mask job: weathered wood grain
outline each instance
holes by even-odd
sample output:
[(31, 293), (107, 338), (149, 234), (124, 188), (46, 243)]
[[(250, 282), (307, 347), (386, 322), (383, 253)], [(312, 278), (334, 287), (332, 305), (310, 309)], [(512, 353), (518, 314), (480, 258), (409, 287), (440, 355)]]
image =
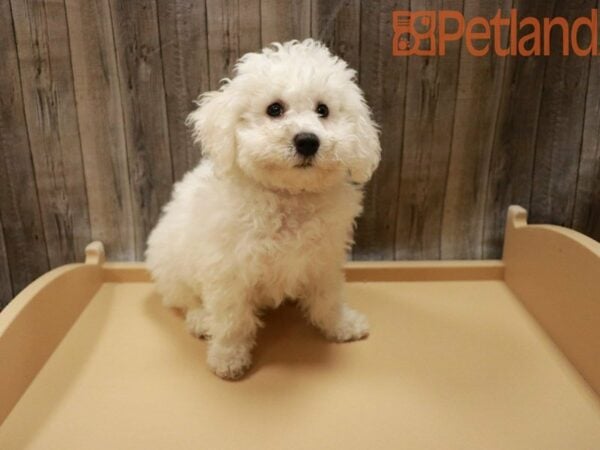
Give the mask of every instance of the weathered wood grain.
[[(547, 59), (544, 79), (536, 147), (532, 194), (530, 206), (530, 219), (532, 223), (550, 222), (565, 226), (571, 226), (573, 217), (577, 176), (583, 133), (583, 124), (585, 108), (585, 98), (588, 82), (590, 58), (575, 55), (563, 56), (560, 52), (562, 39), (560, 31), (554, 28), (551, 38), (554, 53)], [(570, 23), (578, 17), (588, 15), (598, 0), (583, 0), (576, 2), (557, 2), (553, 15), (567, 18)], [(589, 33), (584, 30), (580, 33), (582, 45), (590, 40)]]
[(0, 59), (3, 68), (0, 80), (0, 218), (2, 224), (6, 255), (10, 268), (13, 295), (17, 293), (29, 283), (43, 273), (49, 268), (47, 251), (35, 182), (32, 159), (27, 134), (16, 45), (10, 3), (3, 0), (0, 4)]
[[(443, 206), (451, 147), (461, 45), (457, 40), (448, 44), (445, 56), (410, 56), (408, 62), (408, 72), (406, 90), (405, 125), (404, 129), (402, 161), (396, 223), (395, 259), (439, 259), (441, 248), (441, 227)], [(412, 0), (410, 6), (411, 11), (432, 10), (450, 10), (462, 12), (463, 2), (459, 0), (450, 1), (434, 0)], [(456, 27), (448, 30), (454, 32)]]
[(73, 80), (64, 5), (63, 1), (43, 2), (32, 0), (11, 2), (21, 73), (21, 81), (28, 134), (33, 161), (50, 266), (54, 267), (83, 258), (83, 249), (90, 239), (90, 225), (76, 109), (73, 87)]
[(189, 170), (199, 162), (201, 155), (199, 145), (193, 145), (189, 131), (185, 125), (185, 119), (194, 107), (193, 101), (203, 92), (209, 90), (208, 46), (207, 37), (206, 6), (204, 2), (193, 0), (157, 0), (162, 59), (166, 96), (170, 145), (174, 179), (179, 180)]
[(6, 306), (13, 296), (12, 284), (10, 274), (10, 269), (3, 231), (2, 222), (0, 219), (0, 311)]
[(252, 0), (245, 2), (239, 2), (231, 0), (218, 1), (210, 0), (207, 3), (207, 25), (208, 39), (210, 76), (210, 88), (214, 90), (218, 88), (220, 80), (231, 76), (234, 65), (238, 58), (247, 52), (256, 51), (261, 49), (260, 34), (260, 0)]
[(311, 33), (312, 37), (325, 43), (333, 53), (339, 56), (347, 62), (351, 68), (358, 70), (360, 53), (360, 0), (312, 0), (311, 9)]
[[(574, 228), (600, 241), (600, 57), (594, 57), (591, 62), (587, 90), (581, 156), (579, 164), (573, 223)], [(600, 8), (600, 1), (597, 7)]]
[[(508, 58), (504, 80), (501, 92), (501, 101), (491, 157), (484, 212), (483, 258), (497, 258), (501, 257), (506, 210), (513, 203), (529, 209), (532, 189), (535, 149), (540, 106), (542, 98), (542, 89), (546, 58), (539, 56), (517, 56)], [(520, 17), (552, 17), (556, 1), (534, 2), (527, 0), (518, 0), (515, 5)]]
[(261, 40), (263, 47), (273, 42), (282, 42), (294, 39), (301, 40), (310, 37), (311, 33), (311, 0), (295, 0), (291, 1), (271, 0), (260, 0), (261, 18)]
[(116, 47), (121, 98), (124, 115), (126, 144), (128, 157), (129, 177), (133, 194), (132, 198), (136, 257), (141, 258), (145, 249), (145, 243), (148, 235), (156, 223), (162, 207), (169, 199), (173, 181), (173, 176), (169, 145), (166, 105), (156, 5), (155, 0), (111, 0), (111, 14)]
[(361, 39), (360, 84), (372, 109), (375, 118), (381, 127), (381, 142), (383, 150), (381, 163), (367, 187), (363, 215), (359, 220), (355, 236), (356, 245), (352, 256), (356, 259), (394, 259), (398, 193), (402, 156), (402, 139), (404, 131), (404, 122), (407, 68), (408, 62), (406, 58), (393, 56), (391, 47), (393, 31), (391, 19), (393, 10), (408, 10), (410, 1), (391, 1), (365, 2), (361, 4)]
[(82, 2), (75, 0), (66, 0), (66, 6), (77, 109), (79, 123), (92, 233), (93, 239), (102, 241), (110, 258), (116, 260), (130, 260), (135, 258), (132, 200), (132, 195), (128, 172), (123, 116), (117, 71), (117, 65), (108, 0), (93, 0)]
[(464, 42), (451, 44), (445, 57), (392, 57), (393, 10), (464, 9), (466, 17), (493, 17), (499, 8), (505, 17), (510, 6), (517, 8), (521, 17), (588, 16), (591, 8), (600, 6), (599, 0), (558, 1), (522, 0), (301, 0), (288, 2), (277, 0), (7, 0), (0, 3), (0, 273), (0, 305), (51, 266), (78, 258), (89, 238), (104, 240), (109, 259), (141, 259), (147, 235), (170, 194), (172, 183), (200, 160), (200, 150), (193, 146), (183, 122), (199, 92), (217, 88), (221, 78), (230, 76), (234, 62), (244, 53), (276, 41), (314, 37), (325, 42), (359, 72), (360, 83), (382, 129), (383, 161), (367, 189), (364, 215), (359, 221), (353, 255), (356, 259), (491, 258), (500, 257), (506, 207), (515, 202), (529, 208), (532, 221), (571, 226), (600, 240), (600, 57), (560, 56), (560, 35), (553, 35), (551, 57), (472, 57), (465, 51)]
[[(461, 51), (459, 78), (450, 161), (443, 210), (441, 254), (442, 259), (480, 259), (483, 254), (482, 242), (484, 218), (485, 194), (495, 130), (500, 102), (500, 97), (506, 59), (489, 52), (487, 56), (481, 57), (472, 56), (468, 51)], [(493, 17), (499, 9), (502, 15), (506, 17), (512, 4), (511, 0), (501, 0), (481, 2), (474, 0), (465, 0), (464, 13), (466, 20), (476, 16)], [(504, 49), (508, 35), (505, 28), (502, 38)]]

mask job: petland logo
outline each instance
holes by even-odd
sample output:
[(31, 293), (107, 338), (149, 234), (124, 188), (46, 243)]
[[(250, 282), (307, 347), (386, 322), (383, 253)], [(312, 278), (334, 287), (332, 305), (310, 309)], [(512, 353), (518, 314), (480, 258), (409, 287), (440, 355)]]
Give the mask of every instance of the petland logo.
[[(438, 11), (393, 11), (392, 18), (394, 31), (393, 48), (393, 56), (422, 55), (426, 56), (445, 55), (448, 42), (457, 41), (464, 37), (466, 49), (472, 56), (485, 56), (491, 51), (500, 56), (519, 55), (526, 56), (543, 55), (547, 56), (551, 54), (550, 41), (551, 33), (561, 33), (562, 39), (561, 51), (563, 55), (575, 54), (579, 56), (598, 55), (598, 9), (592, 9), (589, 17), (579, 17), (570, 24), (564, 17), (546, 18), (540, 19), (532, 17), (518, 18), (516, 9), (511, 9), (509, 17), (502, 17), (500, 9), (493, 18), (475, 17), (466, 21), (461, 12), (448, 10)], [(508, 31), (508, 42), (506, 47), (502, 47), (503, 35)]]

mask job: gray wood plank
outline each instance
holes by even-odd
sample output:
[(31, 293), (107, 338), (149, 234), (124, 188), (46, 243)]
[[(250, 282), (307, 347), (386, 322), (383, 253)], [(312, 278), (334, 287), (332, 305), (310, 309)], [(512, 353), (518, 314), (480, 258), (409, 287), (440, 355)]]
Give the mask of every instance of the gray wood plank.
[(3, 231), (2, 221), (0, 219), (0, 311), (9, 303), (13, 296), (12, 283), (10, 273), (10, 269)]
[(109, 5), (106, 0), (94, 0), (83, 2), (75, 0), (66, 0), (66, 6), (77, 109), (80, 131), (92, 233), (93, 239), (104, 243), (108, 257), (113, 260), (130, 260), (135, 258), (133, 227), (133, 216), (128, 171), (123, 118)]
[(347, 62), (353, 69), (357, 70), (359, 65), (360, 49), (360, 0), (312, 0), (311, 9), (312, 20), (311, 27), (311, 35), (315, 38), (325, 43), (333, 53), (339, 56)]
[[(578, 177), (573, 224), (574, 228), (599, 241), (600, 241), (600, 57), (593, 57), (591, 63), (587, 89), (581, 157), (578, 170)], [(597, 7), (600, 8), (600, 1)]]
[[(498, 56), (491, 52), (485, 57), (474, 57), (464, 49), (461, 53), (458, 89), (450, 160), (444, 204), (442, 226), (441, 257), (445, 259), (480, 259), (483, 254), (482, 240), (485, 209), (485, 194), (498, 112), (506, 58)], [(492, 0), (484, 2), (473, 0), (465, 0), (464, 13), (466, 20), (475, 16), (492, 17), (500, 10), (502, 15), (506, 17), (512, 4), (511, 0)], [(503, 30), (503, 47), (506, 48), (508, 34)]]
[(375, 119), (381, 127), (381, 142), (383, 150), (381, 163), (366, 189), (363, 215), (358, 221), (355, 236), (356, 245), (353, 250), (353, 259), (394, 259), (394, 251), (398, 198), (402, 153), (402, 138), (404, 130), (404, 114), (407, 68), (407, 59), (403, 57), (393, 57), (391, 51), (391, 39), (393, 32), (391, 19), (393, 10), (408, 10), (409, 0), (392, 2), (384, 1), (361, 3), (361, 37), (360, 84), (373, 111)]
[[(543, 84), (543, 90), (536, 146), (535, 165), (533, 176), (533, 186), (529, 218), (534, 223), (551, 223), (571, 227), (574, 212), (575, 194), (583, 132), (583, 125), (585, 109), (585, 98), (588, 82), (590, 58), (575, 55), (565, 56), (556, 51), (561, 47), (562, 40), (561, 33), (552, 32), (551, 46), (555, 51), (548, 57)], [(590, 10), (596, 5), (597, 0), (583, 0), (579, 2), (557, 2), (553, 16), (565, 17), (571, 24), (578, 16), (589, 15)]]
[(231, 77), (233, 68), (238, 58), (248, 52), (253, 52), (261, 50), (260, 31), (260, 0), (252, 0), (241, 2), (230, 0), (219, 1), (215, 0), (208, 0), (207, 5), (207, 21), (210, 76), (210, 89), (218, 89), (220, 80), (227, 77)]
[[(442, 215), (452, 138), (454, 110), (455, 112), (461, 42), (455, 41), (448, 44), (445, 56), (409, 56), (406, 92), (407, 97), (406, 104), (404, 137), (396, 225), (395, 259), (439, 259), (441, 250), (441, 235)], [(427, 10), (451, 10), (463, 12), (463, 0), (448, 1), (436, 0), (412, 0), (410, 7), (412, 11)]]
[(142, 258), (147, 237), (157, 221), (162, 207), (169, 199), (173, 181), (173, 176), (169, 145), (166, 105), (156, 4), (154, 0), (111, 0), (111, 14), (116, 47), (121, 98), (124, 114), (126, 143), (128, 156), (129, 178), (132, 190), (135, 245), (136, 258)]
[(265, 46), (275, 42), (284, 42), (294, 39), (301, 40), (310, 37), (311, 33), (311, 0), (295, 0), (291, 1), (271, 0), (261, 0), (260, 4), (261, 14), (261, 37), (262, 45)]
[(31, 281), (49, 269), (48, 258), (36, 187), (31, 154), (27, 134), (16, 45), (9, 1), (0, 2), (0, 59), (3, 69), (0, 79), (0, 181), (0, 220), (3, 225), (3, 235), (7, 259), (10, 267), (13, 294), (17, 293)]
[(24, 0), (11, 2), (19, 59), (21, 63), (21, 79), (26, 120), (49, 259), (51, 267), (83, 259), (84, 249), (90, 239), (90, 224), (88, 214), (88, 207), (73, 86), (73, 80), (64, 5), (63, 1), (46, 1)]
[[(542, 57), (524, 56), (517, 56), (508, 58), (502, 91), (501, 104), (491, 158), (485, 204), (483, 246), (483, 258), (500, 258), (502, 250), (507, 208), (512, 204), (517, 204), (529, 209), (532, 189), (536, 139), (543, 84), (539, 81), (544, 77), (546, 59)], [(515, 5), (521, 17), (552, 17), (556, 1), (532, 2), (528, 0), (518, 0)]]
[(206, 16), (206, 6), (204, 2), (193, 0), (157, 0), (161, 46), (162, 60), (165, 83), (171, 155), (173, 163), (174, 180), (178, 180), (199, 162), (201, 155), (199, 145), (193, 145), (189, 131), (185, 125), (185, 119), (194, 107), (193, 101), (203, 92), (209, 90), (208, 46)]

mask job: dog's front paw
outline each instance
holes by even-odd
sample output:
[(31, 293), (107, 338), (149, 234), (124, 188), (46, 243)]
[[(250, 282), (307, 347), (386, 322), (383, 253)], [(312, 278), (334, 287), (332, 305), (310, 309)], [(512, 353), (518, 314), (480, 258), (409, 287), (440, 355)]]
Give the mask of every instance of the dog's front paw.
[(323, 331), (328, 339), (338, 342), (346, 342), (358, 340), (366, 338), (369, 334), (369, 325), (366, 316), (359, 312), (344, 305), (340, 314), (336, 321), (334, 321), (332, 325)]
[(224, 345), (214, 342), (210, 342), (208, 351), (207, 362), (210, 369), (218, 376), (224, 379), (231, 380), (235, 380), (241, 378), (252, 364), (250, 348), (246, 345)]

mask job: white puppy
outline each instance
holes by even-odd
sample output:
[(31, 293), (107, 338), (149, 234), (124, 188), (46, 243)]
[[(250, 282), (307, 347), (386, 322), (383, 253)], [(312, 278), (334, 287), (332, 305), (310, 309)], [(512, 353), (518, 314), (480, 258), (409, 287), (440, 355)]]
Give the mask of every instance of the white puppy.
[(297, 299), (310, 321), (333, 341), (350, 341), (366, 337), (369, 331), (366, 317), (345, 305), (343, 266), (352, 238), (354, 220), (361, 213), (362, 185), (370, 178), (380, 159), (378, 134), (360, 89), (355, 83), (355, 72), (320, 43), (307, 38), (304, 42), (292, 41), (244, 55), (236, 65), (233, 79), (227, 80), (219, 90), (202, 94), (198, 108), (187, 117), (196, 141), (200, 141), (204, 157), (202, 163), (175, 185), (173, 196), (148, 240), (147, 263), (166, 306), (186, 309), (186, 324), (193, 335), (209, 337), (207, 364), (220, 377), (233, 379), (241, 376), (251, 363), (251, 353), (260, 321), (256, 314), (261, 308), (278, 306), (285, 298)]

